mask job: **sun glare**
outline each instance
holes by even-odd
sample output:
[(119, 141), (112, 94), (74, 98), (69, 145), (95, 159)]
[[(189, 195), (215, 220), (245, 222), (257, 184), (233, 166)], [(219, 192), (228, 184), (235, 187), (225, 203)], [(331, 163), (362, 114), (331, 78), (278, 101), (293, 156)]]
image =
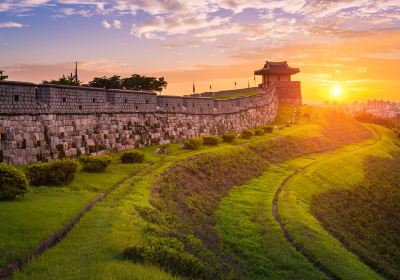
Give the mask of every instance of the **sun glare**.
[(340, 86), (338, 85), (334, 85), (331, 89), (331, 94), (333, 98), (339, 98), (341, 96), (342, 92), (342, 90)]

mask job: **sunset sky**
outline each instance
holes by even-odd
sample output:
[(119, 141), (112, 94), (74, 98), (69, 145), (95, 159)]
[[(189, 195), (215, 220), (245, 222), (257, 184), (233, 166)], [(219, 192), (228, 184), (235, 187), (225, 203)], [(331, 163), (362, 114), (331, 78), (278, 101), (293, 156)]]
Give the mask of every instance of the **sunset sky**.
[(277, 61), (287, 60), (290, 66), (299, 67), (301, 72), (292, 78), (301, 81), (305, 101), (319, 101), (332, 99), (331, 89), (340, 86), (342, 93), (339, 101), (375, 99), (400, 100), (400, 0), (372, 1), (366, 0), (326, 1), (322, 0), (276, 1), (227, 0), (213, 1), (166, 0), (162, 1), (140, 0), (112, 0), (108, 1), (86, 0), (0, 0), (0, 69), (5, 69), (10, 80), (39, 82), (46, 79), (54, 79), (73, 70), (75, 61), (79, 61), (80, 79), (86, 82), (95, 76), (118, 74), (124, 76), (133, 73), (160, 76), (164, 76), (169, 83), (166, 93), (176, 95), (191, 93), (193, 79), (198, 92), (207, 91), (211, 83), (213, 90), (232, 89), (236, 80), (238, 87), (254, 86), (253, 71), (262, 67), (266, 60)]

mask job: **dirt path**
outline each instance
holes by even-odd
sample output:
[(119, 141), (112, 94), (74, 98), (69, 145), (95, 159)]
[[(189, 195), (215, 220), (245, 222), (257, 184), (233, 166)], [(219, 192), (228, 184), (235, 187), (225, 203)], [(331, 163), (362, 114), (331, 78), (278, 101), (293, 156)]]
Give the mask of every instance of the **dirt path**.
[(57, 231), (51, 234), (44, 240), (38, 244), (35, 248), (22, 258), (16, 260), (1, 268), (0, 269), (0, 279), (4, 278), (9, 277), (17, 270), (22, 268), (30, 262), (34, 258), (42, 254), (49, 249), (57, 245), (78, 223), (83, 216), (88, 212), (98, 203), (105, 199), (107, 196), (118, 188), (128, 180), (132, 178), (135, 174), (132, 174), (113, 186), (111, 189), (106, 192), (100, 194), (95, 198), (85, 205), (83, 209), (73, 217), (61, 228)]
[[(311, 254), (304, 250), (302, 246), (295, 241), (294, 241), (286, 227), (281, 218), (277, 207), (280, 195), (283, 189), (292, 178), (296, 176), (299, 172), (299, 170), (295, 170), (294, 172), (287, 177), (285, 179), (281, 184), (275, 194), (272, 207), (273, 215), (275, 219), (278, 223), (282, 231), (287, 242), (297, 251), (301, 254), (321, 272), (330, 279), (334, 280), (339, 279), (336, 275), (321, 263)], [(374, 145), (382, 140), (382, 136), (379, 131), (372, 127), (378, 137), (374, 142), (363, 145), (356, 148), (348, 152), (354, 152), (361, 149)], [(303, 172), (313, 165), (327, 159), (319, 159), (299, 169)]]

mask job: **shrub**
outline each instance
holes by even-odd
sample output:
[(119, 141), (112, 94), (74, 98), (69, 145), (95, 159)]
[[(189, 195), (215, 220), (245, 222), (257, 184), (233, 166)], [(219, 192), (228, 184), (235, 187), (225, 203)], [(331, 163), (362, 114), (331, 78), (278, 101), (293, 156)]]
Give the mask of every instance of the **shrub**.
[(12, 200), (19, 196), (23, 196), (27, 189), (27, 185), (28, 183), (25, 175), (21, 171), (16, 168), (6, 164), (0, 162), (0, 200)]
[(198, 150), (203, 143), (203, 139), (199, 137), (193, 137), (189, 139), (183, 144), (183, 148), (185, 149)]
[(28, 166), (27, 170), (27, 174), (30, 184), (36, 186), (44, 185), (47, 186), (61, 186), (66, 184), (72, 181), (76, 172), (78, 168), (77, 162), (69, 159), (62, 159), (64, 160), (59, 160), (49, 163), (36, 163)]
[(253, 132), (250, 130), (246, 130), (242, 131), (241, 137), (244, 139), (249, 139), (253, 136)]
[(263, 129), (265, 133), (272, 133), (273, 131), (273, 126), (264, 126)]
[(236, 137), (236, 134), (234, 133), (226, 133), (228, 134), (223, 134), (222, 136), (223, 142), (225, 142), (229, 143), (233, 142)]
[(133, 150), (135, 151), (124, 152), (121, 157), (121, 161), (124, 163), (142, 163), (144, 160), (144, 156), (145, 156), (143, 152), (137, 150)]
[(111, 162), (111, 161), (110, 157), (106, 156), (81, 156), (79, 159), (83, 166), (83, 170), (89, 172), (103, 172), (106, 168)]
[(264, 130), (262, 129), (256, 129), (255, 128), (254, 133), (256, 136), (260, 136), (264, 135)]
[(215, 136), (204, 136), (203, 139), (204, 144), (207, 145), (215, 146), (219, 144), (219, 138)]

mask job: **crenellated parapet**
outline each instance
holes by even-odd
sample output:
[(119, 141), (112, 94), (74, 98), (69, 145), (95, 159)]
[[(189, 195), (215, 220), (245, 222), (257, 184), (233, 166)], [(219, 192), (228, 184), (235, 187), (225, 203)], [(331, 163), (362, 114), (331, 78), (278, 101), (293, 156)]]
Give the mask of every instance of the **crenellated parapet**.
[(219, 100), (209, 97), (157, 95), (153, 92), (108, 89), (98, 88), (69, 86), (40, 84), (6, 81), (0, 82), (0, 115), (12, 115), (25, 114), (29, 115), (44, 114), (82, 114), (105, 113), (148, 113), (155, 112), (194, 114), (219, 114), (234, 113), (252, 107), (266, 105), (270, 100), (272, 95), (270, 91), (266, 94), (257, 94), (250, 96)]

